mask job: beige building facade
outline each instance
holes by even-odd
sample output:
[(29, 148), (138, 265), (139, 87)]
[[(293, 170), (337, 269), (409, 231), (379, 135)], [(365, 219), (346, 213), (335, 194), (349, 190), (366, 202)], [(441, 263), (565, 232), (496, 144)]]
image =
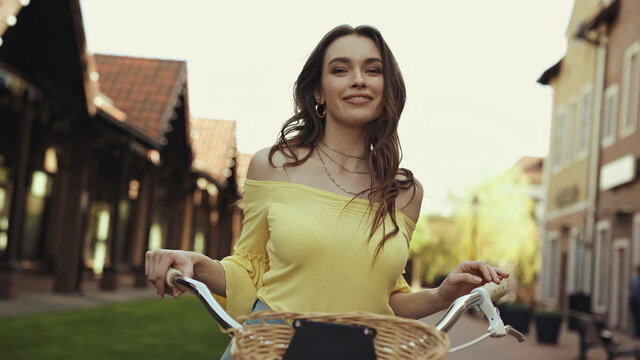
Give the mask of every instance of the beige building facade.
[[(545, 170), (546, 210), (542, 252), (544, 265), (540, 285), (542, 292), (540, 300), (567, 311), (567, 296), (580, 291), (591, 299), (591, 311), (604, 317), (612, 328), (631, 331), (628, 301), (629, 284), (640, 261), (640, 24), (640, 2), (632, 0), (586, 1), (577, 0), (572, 20), (567, 33), (568, 49), (564, 59), (545, 72), (539, 81), (554, 87), (554, 108), (548, 166)], [(567, 138), (566, 127), (562, 122), (571, 123), (571, 118), (585, 118), (587, 90), (591, 89), (588, 152), (582, 163), (577, 162), (573, 165), (560, 159), (571, 156), (565, 150), (581, 142), (581, 126), (577, 126), (574, 139)], [(584, 68), (577, 63), (569, 67), (578, 47), (583, 48)], [(578, 9), (591, 9), (580, 13), (585, 16), (577, 22)], [(578, 115), (572, 115), (577, 108)]]
[(597, 50), (591, 45), (576, 38), (581, 25), (605, 6), (600, 1), (586, 0), (576, 0), (566, 33), (567, 43), (567, 53), (560, 61), (545, 71), (537, 82), (553, 87), (553, 105), (549, 156), (544, 165), (544, 185), (545, 211), (541, 235), (542, 271), (539, 278), (538, 301), (548, 306), (562, 309), (567, 306), (567, 295), (577, 291), (590, 292), (590, 261), (585, 261), (591, 256), (587, 230), (593, 192), (590, 188), (590, 165), (594, 156), (593, 146), (595, 133), (593, 124), (597, 107), (594, 99), (598, 94), (599, 87), (596, 79)]

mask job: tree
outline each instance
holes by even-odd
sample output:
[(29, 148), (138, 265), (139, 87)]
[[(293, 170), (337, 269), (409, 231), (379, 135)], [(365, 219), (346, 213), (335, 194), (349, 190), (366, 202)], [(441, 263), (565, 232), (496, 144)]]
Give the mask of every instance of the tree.
[[(451, 218), (424, 215), (420, 217), (413, 235), (410, 247), (410, 254), (412, 258), (414, 279), (419, 274), (421, 282), (433, 283), (437, 276), (447, 274), (462, 260), (482, 260), (499, 266), (510, 272), (512, 279), (517, 285), (516, 293), (518, 300), (531, 304), (534, 298), (534, 278), (538, 268), (538, 254), (537, 249), (538, 227), (533, 215), (535, 203), (531, 197), (529, 180), (520, 167), (514, 167), (505, 173), (469, 190), (462, 196), (449, 195), (455, 206), (455, 210)], [(416, 281), (412, 281), (412, 285), (417, 286)]]
[[(457, 243), (465, 245), (467, 257), (489, 262), (505, 268), (510, 272), (520, 286), (529, 289), (526, 293), (517, 293), (521, 301), (530, 302), (533, 298), (532, 294), (526, 294), (533, 291), (534, 276), (538, 268), (538, 255), (537, 251), (538, 227), (533, 215), (535, 203), (531, 197), (529, 180), (520, 167), (514, 167), (506, 172), (469, 191), (457, 199), (456, 210), (453, 217), (458, 233), (456, 237)], [(477, 200), (474, 205), (474, 196)]]
[(439, 216), (432, 216), (422, 215), (418, 221), (411, 242), (410, 249), (410, 253), (413, 263), (413, 274), (420, 275), (420, 282), (433, 283), (438, 275), (443, 275), (449, 273), (463, 257), (461, 254), (460, 244), (456, 243), (456, 226), (452, 219)]

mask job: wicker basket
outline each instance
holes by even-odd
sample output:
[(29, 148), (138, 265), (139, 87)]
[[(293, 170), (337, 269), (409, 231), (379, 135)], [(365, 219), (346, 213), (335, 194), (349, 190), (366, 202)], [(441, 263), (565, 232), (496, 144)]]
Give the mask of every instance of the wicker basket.
[[(449, 340), (446, 334), (437, 330), (432, 326), (413, 320), (398, 317), (360, 312), (354, 312), (342, 314), (331, 314), (280, 312), (267, 310), (249, 315), (246, 320), (258, 319), (259, 323), (249, 325), (245, 323), (242, 331), (232, 330), (234, 336), (232, 343), (231, 355), (236, 360), (265, 360), (280, 359), (284, 356), (294, 332), (293, 321), (297, 319), (304, 319), (323, 322), (365, 326), (375, 328), (377, 333), (374, 339), (374, 347), (378, 360), (394, 360), (405, 359), (409, 360), (424, 359), (432, 360), (446, 358), (449, 348)], [(277, 325), (264, 323), (269, 320), (284, 320), (284, 324)]]

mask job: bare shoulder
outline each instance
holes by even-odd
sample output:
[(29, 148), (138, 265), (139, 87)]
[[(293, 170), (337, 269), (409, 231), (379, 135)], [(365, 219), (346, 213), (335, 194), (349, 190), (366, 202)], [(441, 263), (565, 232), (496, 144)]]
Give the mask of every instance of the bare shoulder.
[(286, 171), (283, 165), (289, 160), (281, 151), (276, 151), (273, 155), (271, 161), (269, 161), (269, 157), (270, 147), (267, 147), (260, 150), (253, 155), (251, 159), (247, 173), (247, 178), (252, 180), (269, 181), (287, 181), (288, 179)]
[(412, 186), (407, 189), (401, 189), (400, 193), (396, 201), (396, 208), (401, 211), (411, 219), (415, 223), (417, 223), (420, 213), (423, 197), (424, 191), (421, 183), (414, 177), (414, 182), (415, 186)]

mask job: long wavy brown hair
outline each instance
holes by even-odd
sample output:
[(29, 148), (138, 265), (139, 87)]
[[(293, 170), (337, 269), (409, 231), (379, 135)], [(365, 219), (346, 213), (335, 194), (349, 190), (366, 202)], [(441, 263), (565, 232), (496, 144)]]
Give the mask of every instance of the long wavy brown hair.
[[(376, 247), (375, 259), (388, 239), (399, 232), (395, 209), (395, 201), (401, 190), (412, 188), (415, 197), (415, 183), (412, 171), (398, 167), (402, 157), (402, 151), (397, 132), (398, 123), (405, 104), (406, 90), (403, 78), (394, 56), (378, 30), (371, 26), (364, 25), (354, 28), (348, 25), (342, 25), (333, 29), (324, 36), (308, 58), (294, 86), (295, 114), (283, 124), (276, 143), (269, 150), (269, 162), (274, 168), (273, 155), (279, 151), (288, 159), (283, 167), (294, 167), (306, 162), (314, 151), (310, 151), (303, 157), (299, 158), (296, 149), (303, 148), (314, 149), (322, 139), (326, 120), (318, 117), (315, 111), (316, 102), (313, 94), (321, 88), (324, 57), (327, 49), (332, 42), (343, 36), (355, 34), (369, 38), (375, 43), (382, 56), (383, 92), (383, 107), (380, 116), (367, 125), (365, 137), (366, 148), (370, 150), (368, 154), (368, 164), (370, 175), (370, 187), (355, 195), (354, 199), (365, 193), (368, 195), (370, 213), (374, 208), (374, 204), (378, 202), (368, 240), (370, 242), (378, 228), (382, 225), (383, 237)], [(391, 218), (394, 229), (388, 233), (385, 228), (385, 219), (388, 214)]]

